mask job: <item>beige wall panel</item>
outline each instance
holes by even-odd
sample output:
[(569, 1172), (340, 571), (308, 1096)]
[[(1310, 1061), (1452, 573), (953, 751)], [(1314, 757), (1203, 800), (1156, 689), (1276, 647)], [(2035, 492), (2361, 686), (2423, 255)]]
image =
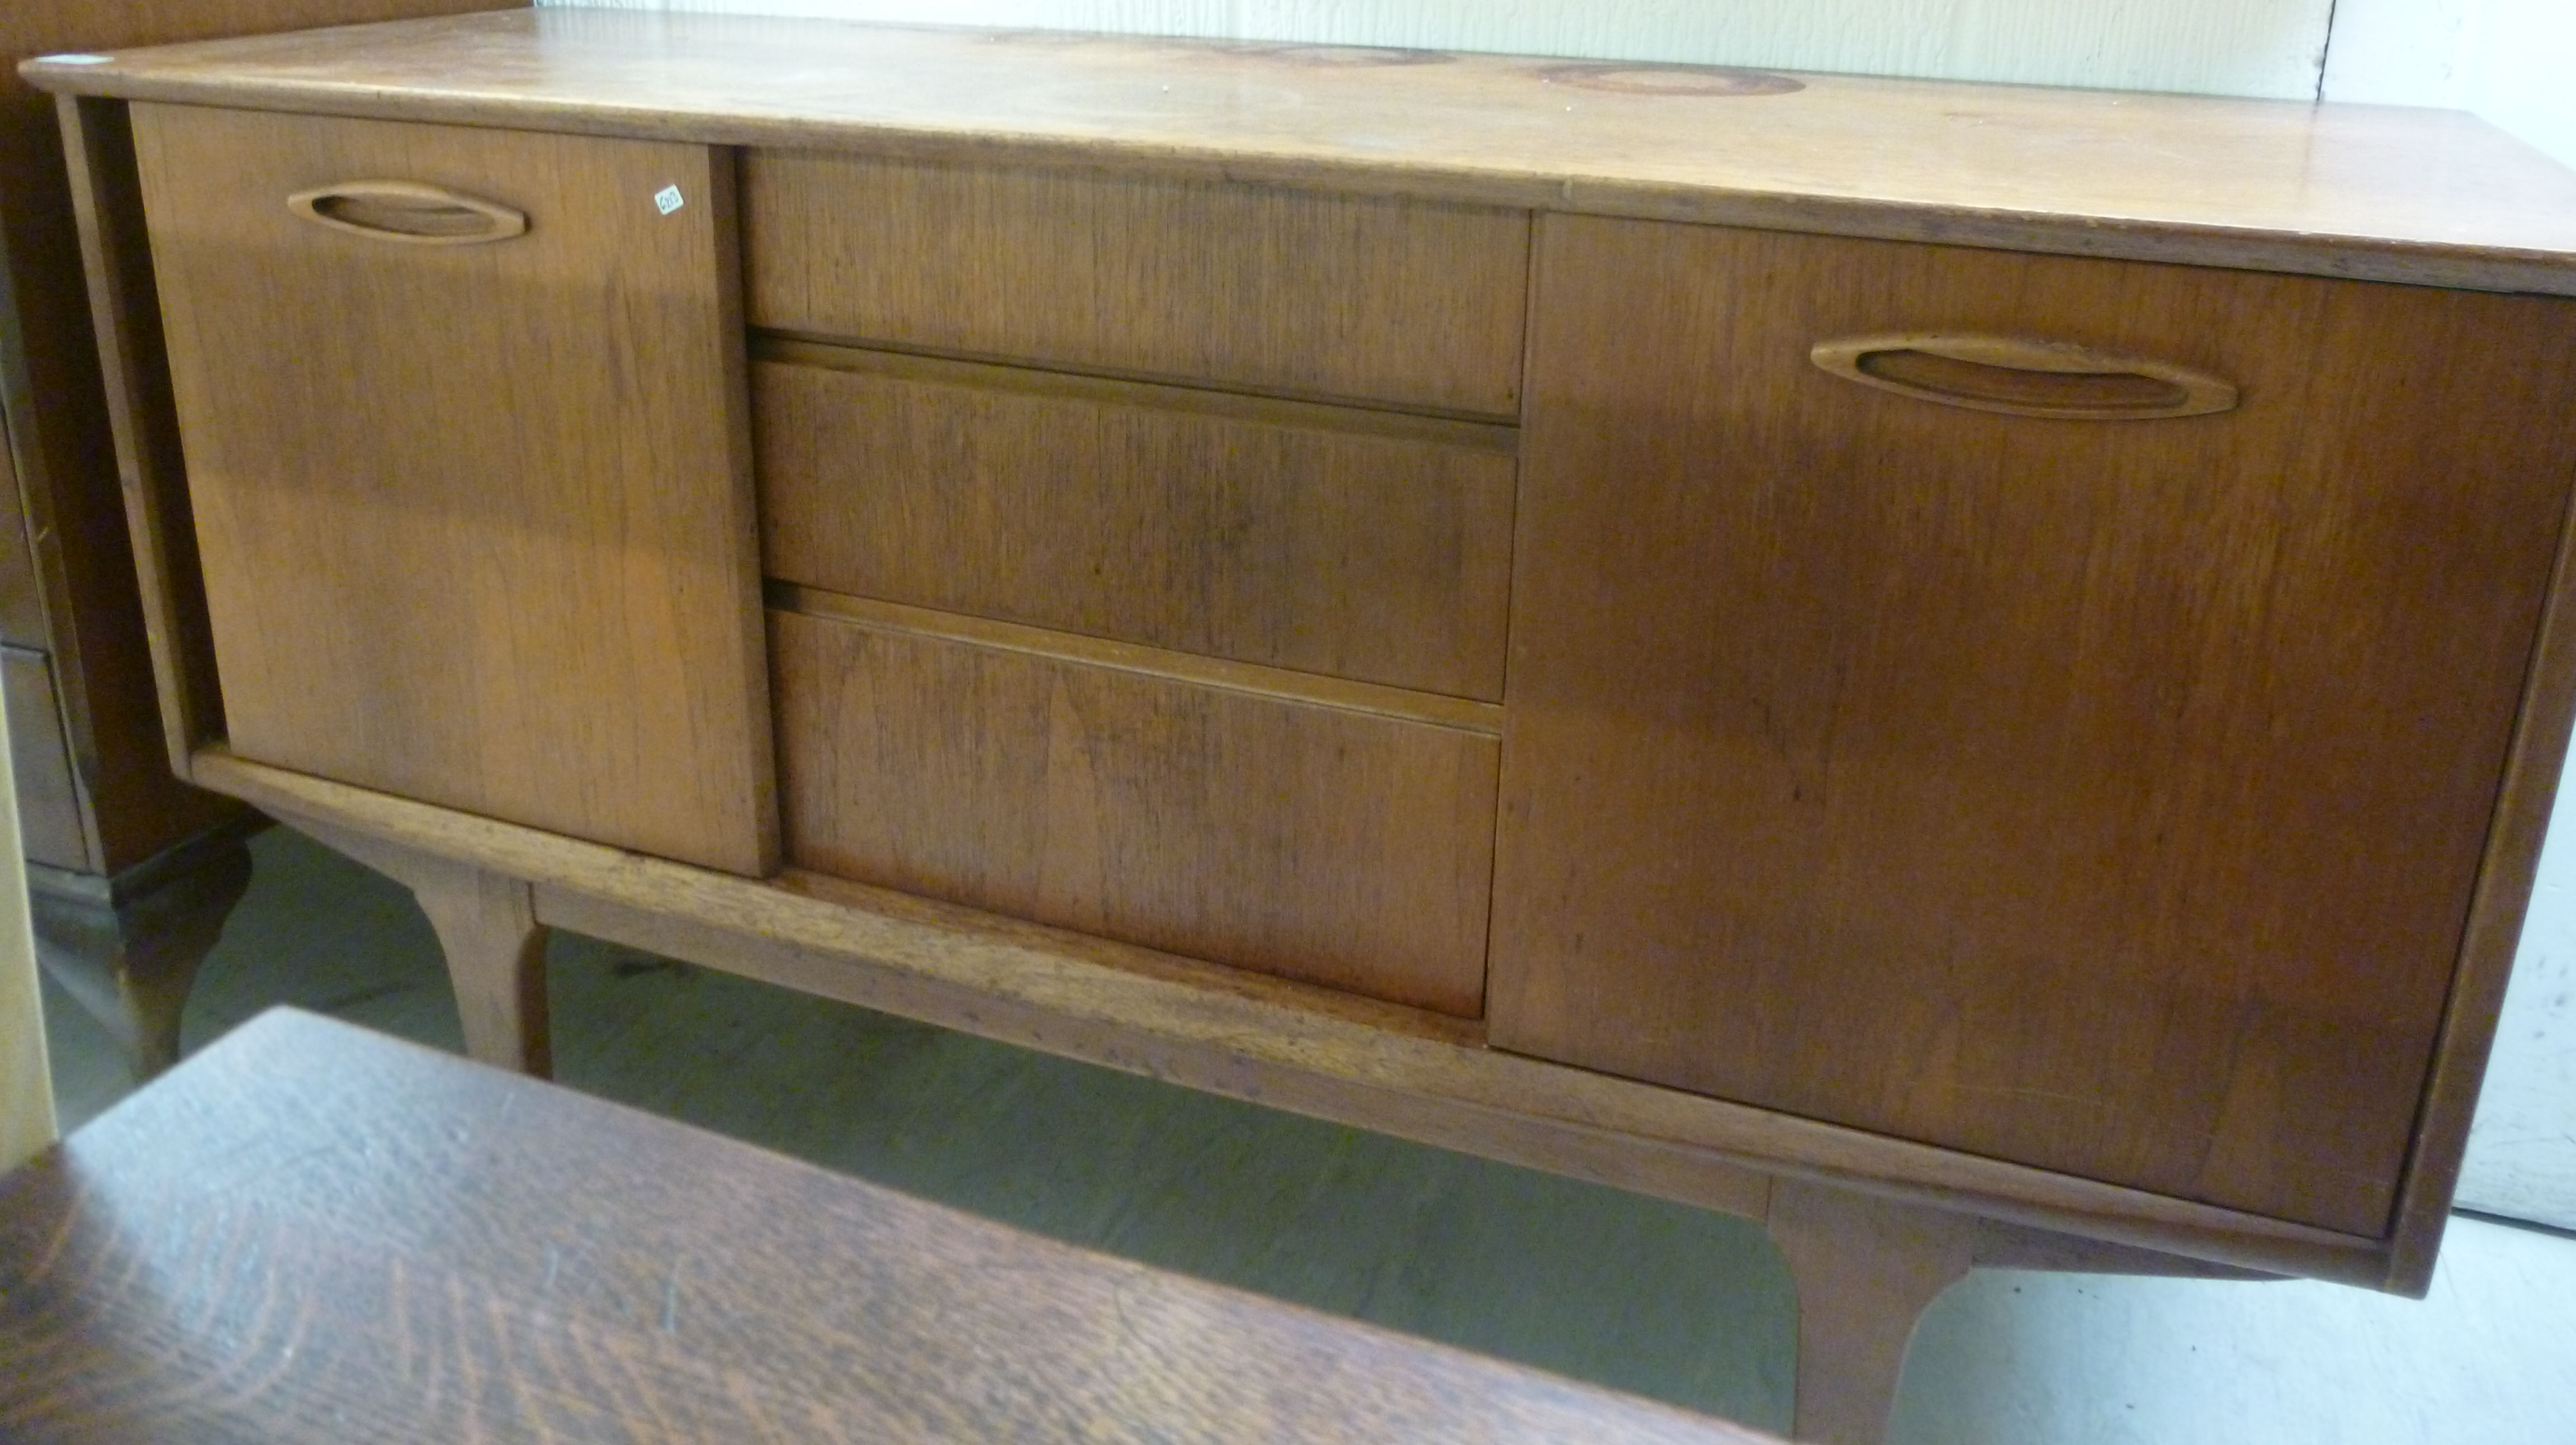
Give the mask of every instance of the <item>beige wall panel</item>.
[[(0, 1172), (14, 1167), (53, 1140), (55, 1124), (26, 891), (18, 887), (0, 888)], [(16, 822), (14, 782), (6, 748), (0, 748), (0, 878), (17, 879), (25, 873)]]

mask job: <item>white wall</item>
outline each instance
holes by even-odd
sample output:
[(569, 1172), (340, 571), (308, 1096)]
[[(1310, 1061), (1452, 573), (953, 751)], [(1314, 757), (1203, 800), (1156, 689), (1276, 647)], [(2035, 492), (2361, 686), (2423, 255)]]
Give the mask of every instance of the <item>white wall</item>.
[(2478, 113), (2570, 166), (2576, 166), (2576, 45), (2576, 0), (2483, 0), (2471, 38), (2465, 67), (2466, 102)]
[(2470, 109), (2571, 167), (2576, 165), (2576, 10), (2576, 0), (2340, 0), (2321, 89), (2325, 99)]
[(1041, 27), (1680, 61), (1948, 78), (2300, 98), (2314, 97), (2333, 0), (1765, 0), (562, 0), (643, 9), (805, 15), (888, 21)]

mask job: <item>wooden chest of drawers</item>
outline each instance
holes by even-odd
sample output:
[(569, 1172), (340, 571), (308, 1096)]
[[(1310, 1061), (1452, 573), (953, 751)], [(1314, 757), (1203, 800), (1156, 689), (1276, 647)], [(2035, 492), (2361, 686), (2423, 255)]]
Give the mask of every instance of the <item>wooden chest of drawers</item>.
[[(94, 290), (128, 411), (132, 510), (166, 656), (177, 765), (406, 878), (447, 940), (478, 1052), (543, 1066), (542, 927), (567, 926), (996, 1036), (1771, 1220), (1803, 1277), (1831, 1254), (1931, 1289), (1974, 1260), (2302, 1273), (2408, 1291), (2424, 1286), (2569, 723), (2571, 661), (2558, 577), (2576, 434), (2576, 180), (2460, 118), (1662, 68), (547, 11), (47, 63), (88, 197)], [(1820, 1304), (1807, 1342), (1886, 1375), (1801, 1428), (1866, 1436), (1902, 1348)], [(202, 549), (203, 595), (150, 564), (178, 539)], [(174, 416), (185, 457), (150, 446), (151, 416)]]

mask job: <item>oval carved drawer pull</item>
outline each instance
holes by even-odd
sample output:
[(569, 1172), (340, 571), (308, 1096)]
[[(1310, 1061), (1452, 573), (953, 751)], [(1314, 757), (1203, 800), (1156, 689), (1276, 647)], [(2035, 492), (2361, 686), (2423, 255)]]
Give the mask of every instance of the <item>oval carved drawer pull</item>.
[(2238, 388), (2223, 378), (2173, 363), (2104, 353), (2068, 343), (1974, 333), (1889, 333), (1821, 341), (1809, 353), (1816, 367), (1843, 378), (1924, 401), (2010, 415), (2083, 420), (2143, 420), (2211, 414), (2235, 408)]
[(500, 241), (524, 234), (528, 228), (527, 214), (511, 207), (438, 186), (403, 181), (367, 180), (340, 183), (290, 195), (287, 206), (296, 215), (326, 227), (372, 239), (421, 244), (458, 245)]

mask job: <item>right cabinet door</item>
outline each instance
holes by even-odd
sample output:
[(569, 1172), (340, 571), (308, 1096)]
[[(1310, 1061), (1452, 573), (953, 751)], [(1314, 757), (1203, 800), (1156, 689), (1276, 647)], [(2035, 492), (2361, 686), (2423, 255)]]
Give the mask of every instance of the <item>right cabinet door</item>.
[[(1507, 705), (1489, 1017), (1496, 1045), (1869, 1130), (2369, 1236), (2386, 1224), (2493, 810), (2576, 464), (2576, 303), (2294, 277), (1558, 216), (1540, 231)], [(1960, 396), (2108, 414), (2067, 419), (1976, 410), (1830, 375), (1810, 359), (1820, 342), (1904, 333), (2062, 343), (2218, 376), (2239, 389), (2232, 411), (2143, 421), (2121, 413), (2153, 385), (1902, 353), (1873, 358), (1881, 378)]]

